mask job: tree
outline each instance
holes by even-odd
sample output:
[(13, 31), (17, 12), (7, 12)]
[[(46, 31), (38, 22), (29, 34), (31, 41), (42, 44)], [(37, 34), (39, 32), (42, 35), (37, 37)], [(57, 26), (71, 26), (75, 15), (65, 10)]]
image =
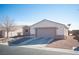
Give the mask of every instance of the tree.
[(69, 31), (71, 24), (67, 24), (68, 28), (68, 36), (70, 33), (70, 29)]
[(66, 24), (70, 27), (72, 25), (70, 24)]
[(7, 16), (5, 17), (4, 17), (2, 22), (1, 25), (3, 27), (7, 34), (7, 38), (6, 36), (7, 40), (9, 37), (9, 32), (11, 32), (14, 28), (14, 20), (10, 19), (11, 18)]

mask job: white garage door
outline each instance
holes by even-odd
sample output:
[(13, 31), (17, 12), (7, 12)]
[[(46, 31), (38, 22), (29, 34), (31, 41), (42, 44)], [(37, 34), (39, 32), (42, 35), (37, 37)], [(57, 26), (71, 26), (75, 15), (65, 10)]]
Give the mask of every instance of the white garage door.
[(51, 37), (55, 38), (56, 36), (56, 28), (51, 28), (45, 27), (47, 28), (36, 28), (36, 37)]

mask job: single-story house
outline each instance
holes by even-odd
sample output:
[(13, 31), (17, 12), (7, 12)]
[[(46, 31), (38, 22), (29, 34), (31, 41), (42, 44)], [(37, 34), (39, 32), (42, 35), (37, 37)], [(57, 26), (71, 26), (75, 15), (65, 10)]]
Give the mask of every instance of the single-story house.
[(66, 25), (52, 21), (44, 19), (44, 20), (41, 21), (37, 23), (32, 25), (31, 27), (30, 25), (30, 34), (35, 36), (36, 37), (51, 37), (57, 39), (63, 39), (67, 37), (68, 35), (68, 29)]

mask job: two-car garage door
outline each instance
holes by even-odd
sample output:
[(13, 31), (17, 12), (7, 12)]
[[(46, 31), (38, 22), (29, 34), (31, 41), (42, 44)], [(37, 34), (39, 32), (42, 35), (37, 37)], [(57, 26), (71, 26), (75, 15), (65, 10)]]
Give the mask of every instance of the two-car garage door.
[(36, 28), (35, 32), (36, 30), (36, 37), (51, 37), (55, 38), (56, 36), (56, 28), (46, 27), (44, 28)]

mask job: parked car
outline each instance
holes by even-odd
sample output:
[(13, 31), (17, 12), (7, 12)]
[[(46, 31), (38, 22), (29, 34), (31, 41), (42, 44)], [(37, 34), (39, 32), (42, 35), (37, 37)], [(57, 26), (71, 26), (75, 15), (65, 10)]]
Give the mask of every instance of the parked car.
[(73, 50), (75, 51), (79, 51), (79, 47), (77, 47)]

